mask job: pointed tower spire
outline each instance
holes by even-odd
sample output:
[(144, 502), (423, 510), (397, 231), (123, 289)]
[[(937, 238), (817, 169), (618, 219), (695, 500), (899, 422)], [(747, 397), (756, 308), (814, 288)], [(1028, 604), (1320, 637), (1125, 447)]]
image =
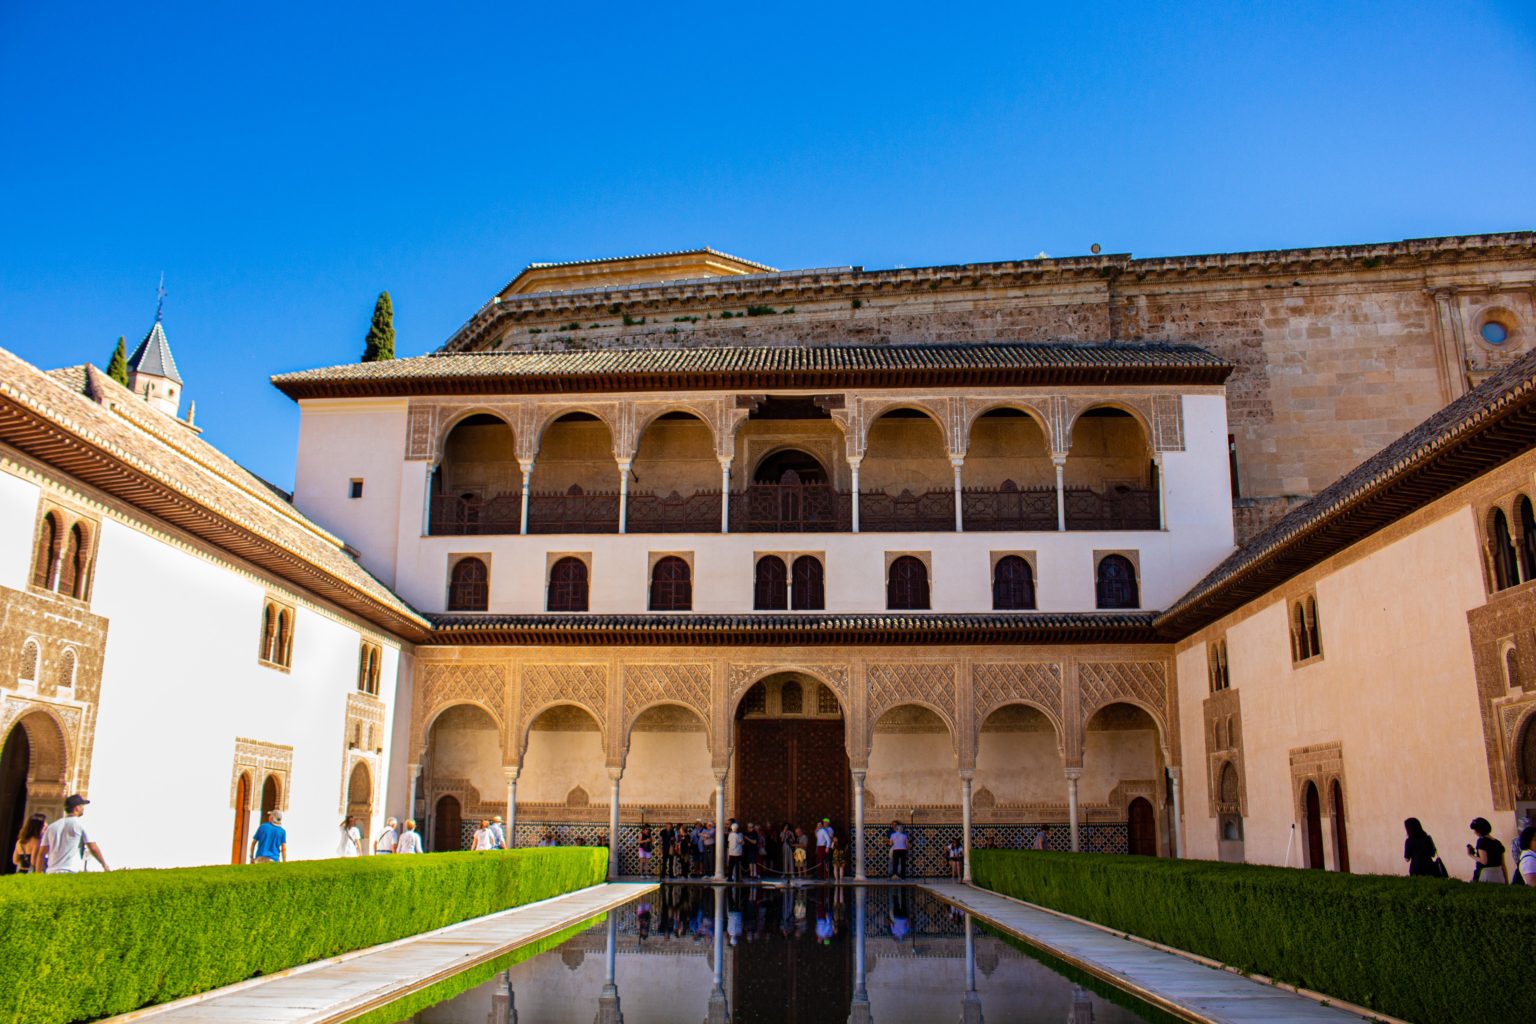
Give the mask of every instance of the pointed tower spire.
[(157, 295), (157, 311), (153, 325), (128, 360), (129, 387), (134, 393), (143, 395), (152, 406), (174, 417), (178, 414), (182, 384), (162, 325), (164, 290), (162, 273)]

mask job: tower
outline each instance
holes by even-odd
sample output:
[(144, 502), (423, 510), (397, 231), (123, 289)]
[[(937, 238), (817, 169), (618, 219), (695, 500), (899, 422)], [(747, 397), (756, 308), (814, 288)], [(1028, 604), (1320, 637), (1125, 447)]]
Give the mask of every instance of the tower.
[(164, 289), (162, 282), (155, 322), (128, 360), (128, 376), (129, 388), (155, 408), (173, 417), (178, 416), (182, 382), (175, 365), (162, 325)]

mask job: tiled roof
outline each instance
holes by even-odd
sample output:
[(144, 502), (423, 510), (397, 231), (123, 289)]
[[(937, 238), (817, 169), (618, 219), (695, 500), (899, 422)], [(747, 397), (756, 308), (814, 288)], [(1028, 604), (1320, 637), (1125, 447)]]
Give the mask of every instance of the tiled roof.
[(630, 262), (678, 256), (697, 255), (710, 255), (724, 257), (735, 262), (755, 267), (766, 272), (777, 272), (777, 268), (731, 255), (707, 246), (695, 249), (677, 250), (613, 257), (603, 257), (566, 261), (535, 261), (528, 264), (527, 269), (538, 269), (564, 267), (572, 267)]
[(574, 644), (782, 646), (787, 644), (914, 643), (982, 644), (987, 643), (1141, 643), (1153, 641), (1152, 612), (1055, 612), (973, 613), (886, 612), (867, 614), (718, 614), (690, 613), (609, 615), (603, 614), (429, 614), (434, 627), (434, 644)]
[(128, 366), (131, 371), (160, 376), (181, 383), (161, 322), (158, 318), (128, 360)]
[(341, 541), (309, 521), (264, 483), (200, 438), (179, 421), (158, 411), (93, 367), (74, 367), (46, 374), (9, 352), (0, 348), (0, 441), (266, 570), (303, 591), (353, 612), (384, 630), (409, 639), (425, 638), (427, 622), (343, 551)]
[(1297, 508), (1225, 560), (1161, 615), (1156, 622), (1161, 633), (1180, 638), (1273, 589), (1279, 584), (1526, 451), (1536, 448), (1536, 351), (1517, 360), (1411, 430)]
[(273, 384), (293, 399), (320, 397), (476, 393), (524, 393), (787, 387), (864, 387), (910, 385), (1100, 384), (1119, 383), (1220, 384), (1232, 370), (1231, 365), (1197, 345), (1158, 343), (995, 343), (953, 344), (724, 347), (676, 349), (615, 349), (553, 353), (497, 352), (433, 355), (307, 370), (272, 377)]

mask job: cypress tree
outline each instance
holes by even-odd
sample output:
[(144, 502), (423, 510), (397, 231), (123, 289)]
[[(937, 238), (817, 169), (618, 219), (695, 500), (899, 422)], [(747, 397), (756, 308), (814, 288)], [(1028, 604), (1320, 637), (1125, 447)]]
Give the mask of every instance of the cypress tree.
[(109, 362), (106, 372), (109, 377), (126, 387), (128, 386), (128, 370), (126, 357), (125, 340), (121, 335)]
[(395, 359), (394, 348), (395, 335), (392, 320), (392, 305), (389, 293), (385, 291), (380, 293), (377, 300), (361, 361), (367, 362)]

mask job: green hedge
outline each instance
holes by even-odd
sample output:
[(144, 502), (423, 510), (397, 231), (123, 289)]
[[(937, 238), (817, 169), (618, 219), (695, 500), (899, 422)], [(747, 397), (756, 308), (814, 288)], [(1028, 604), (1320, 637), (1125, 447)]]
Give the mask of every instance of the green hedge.
[(977, 885), (1134, 935), (1211, 958), (1248, 973), (1261, 974), (1413, 1022), (1524, 1019), (1536, 1008), (1536, 983), (1530, 978), (1529, 951), (1536, 948), (1536, 894), (1522, 887), (1465, 884), (1438, 879), (1346, 874), (1199, 861), (976, 849), (971, 865)]
[(283, 864), (127, 871), (60, 876), (15, 876), (0, 880), (0, 1015), (0, 1021), (61, 1024), (121, 1013), (415, 934), (596, 884), (606, 878), (607, 850), (570, 847), (329, 860)]

